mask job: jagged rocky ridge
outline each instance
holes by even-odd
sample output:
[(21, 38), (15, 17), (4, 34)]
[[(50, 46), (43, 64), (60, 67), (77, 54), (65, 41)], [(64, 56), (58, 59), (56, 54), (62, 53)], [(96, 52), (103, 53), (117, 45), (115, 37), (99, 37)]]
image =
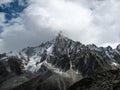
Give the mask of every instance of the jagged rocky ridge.
[[(23, 49), (23, 50), (16, 54), (12, 53), (12, 52), (8, 54), (1, 54), (0, 57), (0, 65), (1, 69), (0, 80), (1, 83), (0, 88), (4, 90), (8, 89), (13, 88), (19, 85), (24, 85), (24, 82), (29, 82), (29, 80), (32, 80), (36, 82), (36, 77), (39, 76), (40, 78), (42, 73), (44, 77), (45, 75), (46, 77), (45, 71), (46, 73), (50, 73), (52, 72), (48, 78), (47, 76), (45, 81), (40, 81), (38, 85), (38, 86), (43, 85), (52, 86), (51, 83), (52, 81), (53, 87), (45, 89), (45, 87), (44, 90), (53, 90), (54, 86), (54, 83), (57, 83), (57, 87), (55, 87), (55, 90), (64, 90), (74, 83), (83, 78), (86, 77), (90, 76), (96, 73), (99, 73), (104, 71), (118, 69), (120, 66), (120, 45), (118, 45), (116, 49), (113, 49), (109, 46), (105, 48), (101, 47), (97, 47), (97, 46), (93, 44), (91, 45), (85, 45), (79, 42), (74, 41), (66, 37), (61, 33), (60, 32), (56, 38), (52, 40), (42, 44), (36, 47), (28, 47)], [(39, 87), (40, 89), (41, 90), (44, 88)], [(6, 83), (8, 84), (6, 87)], [(35, 90), (33, 89), (31, 88), (31, 90)], [(68, 85), (65, 84), (68, 83)], [(18, 89), (19, 88), (15, 89), (18, 90)], [(12, 81), (12, 86), (11, 84)]]
[(27, 65), (26, 64), (25, 69), (30, 71), (33, 72), (39, 72), (39, 70), (42, 64), (44, 63), (49, 64), (56, 68), (60, 71), (65, 72), (71, 69), (72, 69), (77, 72), (82, 74), (84, 76), (90, 75), (95, 72), (100, 71), (111, 69), (118, 68), (120, 63), (120, 45), (118, 45), (116, 49), (113, 49), (109, 46), (105, 48), (101, 47), (98, 47), (94, 45), (95, 44), (84, 46), (86, 45), (79, 43), (81, 42), (76, 42), (66, 37), (61, 34), (59, 34), (55, 39), (46, 43), (39, 45), (41, 46), (35, 47), (29, 47), (24, 49), (19, 53), (19, 57), (24, 59)]

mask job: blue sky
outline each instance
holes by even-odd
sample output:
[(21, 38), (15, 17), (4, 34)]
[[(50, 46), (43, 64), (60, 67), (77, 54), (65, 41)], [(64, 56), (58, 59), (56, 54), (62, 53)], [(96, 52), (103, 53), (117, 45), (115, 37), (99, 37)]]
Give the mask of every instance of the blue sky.
[(5, 23), (8, 23), (10, 19), (11, 20), (12, 18), (16, 18), (20, 16), (19, 15), (27, 6), (27, 2), (25, 2), (27, 0), (24, 0), (24, 5), (24, 6), (19, 5), (19, 4), (18, 0), (13, 0), (13, 1), (9, 3), (8, 2), (6, 6), (6, 4), (2, 4), (0, 7), (0, 11), (1, 13), (5, 13), (5, 17), (6, 19)]

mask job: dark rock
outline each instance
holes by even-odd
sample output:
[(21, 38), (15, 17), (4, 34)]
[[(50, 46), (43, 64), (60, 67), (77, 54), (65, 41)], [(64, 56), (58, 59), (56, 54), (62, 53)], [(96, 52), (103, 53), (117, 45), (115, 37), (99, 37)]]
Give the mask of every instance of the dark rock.
[(120, 90), (120, 70), (109, 70), (111, 71), (107, 71), (100, 73), (95, 74), (89, 77), (83, 79), (73, 85), (66, 90)]
[(9, 65), (11, 70), (12, 71), (16, 74), (18, 75), (22, 74), (21, 65), (21, 60), (18, 58), (14, 56), (10, 56), (12, 57), (9, 57), (8, 62)]

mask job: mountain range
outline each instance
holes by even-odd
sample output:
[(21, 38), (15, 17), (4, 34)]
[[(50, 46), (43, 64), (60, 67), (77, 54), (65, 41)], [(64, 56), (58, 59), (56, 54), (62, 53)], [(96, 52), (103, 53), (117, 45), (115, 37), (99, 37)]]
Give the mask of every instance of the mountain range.
[[(101, 89), (96, 85), (102, 85), (103, 81), (105, 81), (105, 83), (104, 87), (106, 87), (107, 81), (105, 80), (110, 80), (107, 78), (111, 78), (114, 76), (118, 78), (116, 84), (119, 84), (120, 80), (119, 79), (120, 57), (120, 43), (114, 50), (111, 46), (105, 47), (97, 47), (97, 46), (93, 44), (85, 45), (77, 41), (74, 41), (65, 36), (61, 31), (54, 39), (45, 43), (40, 44), (39, 46), (33, 47), (29, 47), (25, 48), (17, 53), (12, 52), (0, 54), (0, 90), (67, 90), (65, 89), (72, 90), (113, 90), (109, 88), (105, 89), (105, 88)], [(87, 82), (89, 87), (85, 88), (87, 84)], [(110, 73), (112, 72), (119, 72), (117, 73)], [(112, 80), (115, 82), (116, 79)], [(118, 90), (119, 89), (114, 89), (114, 90)], [(111, 81), (107, 82), (110, 83)]]

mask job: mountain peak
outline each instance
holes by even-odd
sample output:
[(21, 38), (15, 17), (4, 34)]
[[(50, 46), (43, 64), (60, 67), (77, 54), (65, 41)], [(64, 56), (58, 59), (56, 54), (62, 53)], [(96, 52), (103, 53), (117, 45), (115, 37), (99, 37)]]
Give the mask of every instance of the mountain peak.
[(61, 30), (56, 37), (55, 40), (56, 43), (61, 43), (65, 41), (66, 42), (70, 39), (66, 36), (64, 34)]
[(61, 29), (58, 34), (59, 35), (63, 35), (63, 31)]
[(65, 37), (63, 31), (59, 31), (58, 36), (56, 37), (63, 38)]

